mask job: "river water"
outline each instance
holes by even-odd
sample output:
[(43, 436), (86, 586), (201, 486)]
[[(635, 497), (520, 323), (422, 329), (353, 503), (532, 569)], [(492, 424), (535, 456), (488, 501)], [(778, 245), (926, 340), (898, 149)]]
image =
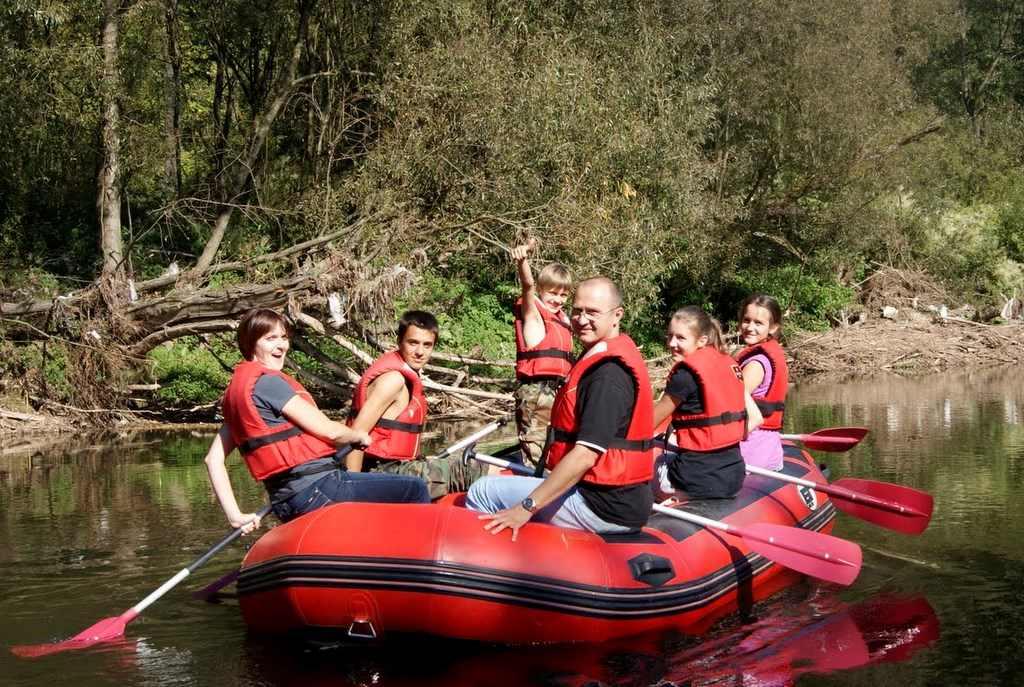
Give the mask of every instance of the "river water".
[[(1024, 473), (1024, 387), (1009, 368), (907, 380), (894, 377), (796, 388), (790, 395), (787, 425), (791, 432), (860, 424), (872, 430), (859, 447), (847, 453), (816, 454), (831, 467), (833, 478), (852, 476), (916, 486), (935, 495), (936, 509), (930, 528), (918, 538), (897, 534), (841, 514), (834, 533), (862, 544), (865, 562), (860, 578), (846, 590), (807, 581), (756, 607), (752, 618), (723, 620), (703, 638), (668, 635), (638, 638), (609, 645), (514, 649), (432, 641), (373, 647), (262, 638), (248, 635), (233, 600), (209, 605), (188, 594), (238, 565), (241, 545), (225, 551), (128, 626), (125, 641), (31, 660), (13, 657), (10, 646), (61, 640), (134, 604), (225, 534), (226, 524), (210, 493), (202, 461), (209, 436), (186, 432), (81, 437), (39, 455), (0, 456), (0, 685), (242, 685), (248, 687), (268, 685), (746, 685), (1024, 685), (1024, 510), (1020, 507)], [(232, 474), (242, 503), (258, 504), (263, 496), (237, 463)]]

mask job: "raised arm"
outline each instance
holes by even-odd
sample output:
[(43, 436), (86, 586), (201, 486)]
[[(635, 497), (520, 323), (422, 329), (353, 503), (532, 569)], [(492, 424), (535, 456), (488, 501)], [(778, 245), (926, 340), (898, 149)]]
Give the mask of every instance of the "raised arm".
[(532, 238), (526, 243), (515, 247), (510, 250), (511, 258), (517, 262), (517, 272), (521, 287), (521, 311), (523, 334), (527, 347), (532, 348), (538, 345), (544, 337), (545, 332), (543, 319), (538, 309), (537, 300), (537, 290), (528, 257), (535, 251), (537, 240)]

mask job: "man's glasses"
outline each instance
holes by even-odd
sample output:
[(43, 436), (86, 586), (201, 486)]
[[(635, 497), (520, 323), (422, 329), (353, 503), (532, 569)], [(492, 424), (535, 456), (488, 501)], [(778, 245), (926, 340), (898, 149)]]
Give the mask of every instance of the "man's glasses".
[(588, 309), (572, 308), (570, 312), (571, 319), (578, 320), (585, 320), (593, 322), (617, 309), (618, 305), (608, 310), (602, 311), (594, 309)]

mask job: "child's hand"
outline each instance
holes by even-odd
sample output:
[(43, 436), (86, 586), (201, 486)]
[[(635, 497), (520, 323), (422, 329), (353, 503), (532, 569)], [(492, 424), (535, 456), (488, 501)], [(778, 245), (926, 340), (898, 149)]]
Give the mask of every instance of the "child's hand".
[(511, 257), (516, 261), (520, 262), (530, 257), (536, 247), (538, 241), (534, 238), (530, 238), (527, 243), (515, 247), (510, 250)]

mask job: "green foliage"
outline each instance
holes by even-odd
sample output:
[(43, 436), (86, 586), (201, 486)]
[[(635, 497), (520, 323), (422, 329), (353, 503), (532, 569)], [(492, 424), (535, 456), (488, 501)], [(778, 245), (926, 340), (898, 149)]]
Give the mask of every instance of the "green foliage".
[[(191, 336), (158, 347), (150, 352), (148, 357), (153, 363), (153, 375), (161, 387), (157, 393), (158, 399), (171, 406), (192, 405), (213, 402), (221, 396), (230, 378), (230, 374), (224, 370), (212, 353)], [(219, 356), (229, 365), (236, 363), (240, 357), (237, 352), (226, 344), (216, 344)]]
[[(433, 311), (439, 322), (440, 328), (439, 350), (466, 352), (474, 351), (476, 355), (499, 359), (508, 359), (515, 356), (514, 334), (513, 299), (506, 297), (518, 290), (506, 284), (500, 285), (496, 292), (480, 292), (465, 280), (448, 278), (429, 271), (419, 279), (416, 287), (408, 299), (396, 304), (396, 318), (406, 309), (421, 308)], [(506, 298), (500, 298), (502, 290)]]
[[(789, 331), (804, 330), (826, 330), (837, 322), (840, 310), (852, 304), (855, 295), (853, 289), (812, 273), (794, 264), (766, 270), (747, 273), (735, 283), (737, 293), (736, 306), (750, 293), (758, 292), (774, 296), (782, 307), (785, 315), (784, 328)], [(737, 315), (735, 308), (729, 319), (733, 324)]]

